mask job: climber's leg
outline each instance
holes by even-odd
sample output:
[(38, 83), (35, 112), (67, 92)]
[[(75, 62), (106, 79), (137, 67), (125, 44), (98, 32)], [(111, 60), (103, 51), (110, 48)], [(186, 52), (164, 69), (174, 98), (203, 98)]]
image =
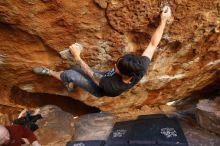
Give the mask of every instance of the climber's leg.
[(83, 72), (78, 66), (76, 66), (69, 70), (66, 70), (60, 74), (60, 77), (64, 84), (65, 85), (70, 84), (68, 83), (72, 83), (77, 86), (85, 90), (93, 95), (97, 97), (101, 97), (102, 95), (101, 89), (86, 75)]
[(35, 67), (34, 69), (33, 67), (33, 72), (39, 75), (46, 75), (54, 77), (59, 80), (61, 80), (60, 75), (63, 71), (61, 71), (57, 72), (49, 69), (45, 67)]
[[(35, 67), (34, 69), (33, 67), (33, 72), (39, 75), (46, 75), (51, 76), (59, 80), (61, 80), (60, 76), (63, 71), (59, 71), (59, 72), (51, 70), (45, 67)], [(70, 93), (71, 92), (74, 90), (74, 84), (72, 83), (67, 84), (65, 85)]]
[[(41, 75), (48, 75), (53, 77), (59, 80), (61, 80), (70, 92), (74, 91), (74, 87), (75, 85), (87, 91), (97, 97), (103, 96), (102, 95), (102, 93), (99, 87), (85, 74), (83, 72), (80, 68), (79, 66), (74, 66), (72, 69), (58, 72), (57, 71), (49, 70), (48, 68), (44, 67), (35, 67), (33, 70), (34, 73)], [(96, 72), (101, 74), (101, 72), (96, 71)]]
[(45, 67), (34, 67), (33, 70), (34, 73), (40, 75), (49, 75), (49, 69)]
[(49, 75), (59, 80), (61, 80), (60, 76), (61, 74), (62, 72), (63, 74), (63, 71), (59, 71), (59, 72), (51, 70), (49, 70)]
[[(60, 75), (61, 77), (61, 74), (65, 71), (59, 71), (59, 72), (51, 70), (49, 70), (49, 75), (57, 79), (62, 81)], [(74, 83), (72, 82), (68, 82), (70, 83), (66, 83), (65, 85), (67, 89), (69, 92), (73, 92), (75, 87), (74, 88)]]

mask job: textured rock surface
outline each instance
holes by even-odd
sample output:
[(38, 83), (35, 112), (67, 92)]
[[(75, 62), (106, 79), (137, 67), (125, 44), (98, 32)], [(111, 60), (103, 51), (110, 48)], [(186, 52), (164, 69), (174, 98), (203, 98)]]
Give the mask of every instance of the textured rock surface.
[(109, 113), (96, 113), (94, 114), (89, 114), (81, 116), (79, 118), (75, 123), (75, 134), (73, 139), (76, 140), (106, 140), (108, 137), (110, 133), (113, 126), (117, 119), (112, 115)]
[[(81, 0), (80, 2), (76, 0), (69, 1), (65, 0), (25, 0), (13, 1), (5, 0), (0, 2), (0, 82), (4, 89), (5, 95), (1, 94), (2, 98), (10, 94), (10, 88), (16, 86), (29, 92), (47, 93), (70, 96), (89, 105), (97, 107), (104, 111), (110, 111), (120, 116), (146, 113), (149, 112), (150, 106), (161, 104), (188, 96), (194, 91), (201, 89), (216, 80), (219, 75), (220, 63), (220, 2), (217, 0), (199, 0), (195, 1), (179, 0), (173, 0), (169, 1), (173, 14), (173, 18), (167, 26), (158, 50), (153, 59), (148, 72), (148, 75), (144, 77), (140, 83), (131, 90), (118, 97), (112, 98), (105, 97), (100, 99), (93, 97), (79, 89), (73, 94), (69, 95), (61, 83), (50, 77), (40, 77), (35, 75), (31, 72), (32, 67), (41, 65), (49, 67), (57, 70), (61, 70), (69, 67), (68, 62), (61, 59), (58, 52), (69, 46), (72, 42), (80, 42), (84, 47), (82, 54), (83, 59), (92, 67), (103, 70), (110, 69), (117, 58), (127, 52), (133, 51), (140, 54), (149, 41), (152, 34), (159, 22), (159, 14), (161, 7), (167, 2), (160, 0)], [(155, 107), (154, 111), (160, 110), (159, 107)]]
[(65, 146), (66, 142), (70, 140), (74, 134), (74, 119), (72, 115), (66, 112), (62, 111), (59, 107), (49, 105), (40, 108), (40, 113), (44, 119), (36, 121), (39, 127), (39, 128), (35, 133), (38, 139), (41, 144), (47, 146), (51, 145), (58, 146)]
[(182, 128), (186, 137), (187, 141), (189, 145), (190, 146), (199, 146), (197, 145), (206, 146), (219, 146), (220, 144), (220, 139), (219, 135), (212, 133), (203, 129), (197, 125), (195, 120), (188, 118), (184, 119), (183, 120), (181, 123)]
[(220, 124), (219, 126), (220, 120), (220, 97), (218, 98), (217, 98), (213, 101), (205, 100), (201, 100), (197, 105), (198, 110), (196, 112), (197, 121), (200, 125), (202, 127), (215, 133), (220, 135)]

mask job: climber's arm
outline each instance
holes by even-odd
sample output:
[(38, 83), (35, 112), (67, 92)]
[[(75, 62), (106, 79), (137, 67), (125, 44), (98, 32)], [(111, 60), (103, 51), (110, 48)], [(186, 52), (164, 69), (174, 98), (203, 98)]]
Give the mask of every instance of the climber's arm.
[(71, 53), (77, 62), (80, 66), (83, 72), (87, 75), (88, 75), (98, 86), (101, 78), (101, 77), (100, 75), (96, 73), (82, 60), (80, 56), (80, 51), (78, 49), (74, 48), (74, 45), (71, 45), (69, 48)]
[(166, 6), (166, 8), (165, 6), (161, 15), (161, 20), (160, 24), (157, 28), (153, 35), (149, 44), (143, 53), (142, 56), (146, 56), (151, 60), (154, 53), (162, 37), (163, 32), (167, 21), (170, 16), (171, 16), (171, 12), (170, 8)]
[(166, 22), (162, 21), (161, 22), (160, 24), (154, 33), (152, 37), (150, 42), (145, 50), (142, 55), (142, 56), (146, 56), (151, 60), (154, 53), (162, 37), (163, 32), (165, 27)]

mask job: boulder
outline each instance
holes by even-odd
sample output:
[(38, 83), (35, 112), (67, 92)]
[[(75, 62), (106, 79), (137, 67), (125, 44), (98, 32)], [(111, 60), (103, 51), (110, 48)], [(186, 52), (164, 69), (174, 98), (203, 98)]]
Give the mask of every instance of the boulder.
[(201, 127), (202, 127), (208, 130), (220, 135), (220, 114), (219, 116), (220, 110), (220, 97), (219, 97), (214, 100), (200, 100), (198, 104), (197, 103), (196, 117), (197, 121)]
[(72, 115), (60, 109), (59, 107), (51, 105), (46, 105), (48, 106), (41, 107), (39, 113), (42, 115), (43, 119), (37, 121), (37, 126), (38, 124), (39, 128), (35, 133), (37, 137), (37, 138), (42, 145), (43, 146), (53, 145), (56, 146), (65, 146), (68, 141), (71, 140), (74, 135), (74, 119)]

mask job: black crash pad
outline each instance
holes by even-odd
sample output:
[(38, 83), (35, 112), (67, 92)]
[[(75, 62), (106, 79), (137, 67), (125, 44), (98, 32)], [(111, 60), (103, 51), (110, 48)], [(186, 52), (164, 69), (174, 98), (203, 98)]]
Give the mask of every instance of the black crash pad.
[(137, 144), (141, 145), (142, 144), (154, 146), (155, 145), (160, 145), (179, 146), (188, 146), (186, 139), (177, 119), (175, 118), (171, 118), (160, 116), (162, 117), (156, 117), (150, 116), (153, 118), (144, 118), (136, 120), (134, 122), (133, 126), (131, 130), (132, 131), (130, 135), (129, 136), (129, 143), (132, 144)]
[(160, 118), (164, 118), (168, 117), (164, 114), (154, 114), (150, 115), (142, 115), (138, 116), (137, 120), (143, 120), (152, 119)]
[(139, 116), (137, 120), (121, 122), (116, 123), (113, 128), (111, 133), (107, 141), (105, 146), (159, 146), (188, 146), (186, 139), (177, 119), (175, 118), (170, 118), (165, 115), (159, 114), (156, 114), (152, 115), (145, 115)]
[(132, 144), (147, 144), (151, 145), (156, 144), (156, 140), (157, 132), (159, 130), (156, 130), (158, 126), (158, 124), (154, 122), (153, 122), (149, 119), (145, 120), (140, 120), (134, 121), (131, 134), (129, 136), (129, 143)]
[[(167, 145), (155, 144), (130, 144), (128, 145), (122, 145), (125, 146), (179, 146), (177, 145), (173, 145), (165, 144)], [(120, 146), (122, 146), (121, 144)]]
[(129, 136), (129, 142), (131, 146), (131, 144), (135, 144), (156, 145), (157, 143), (157, 139), (156, 139), (158, 132), (158, 124), (160, 124), (161, 123), (157, 123), (163, 119), (168, 119), (168, 117), (166, 115), (162, 114), (154, 114), (150, 115), (144, 115), (138, 116), (137, 120), (133, 121), (133, 125), (131, 130), (132, 130), (131, 134)]
[(127, 144), (109, 144), (111, 145), (106, 144), (105, 146), (130, 146)]
[(93, 140), (89, 141), (71, 141), (66, 144), (66, 146), (104, 146), (105, 145), (105, 141), (99, 140)]
[(184, 134), (180, 125), (177, 118), (173, 117), (171, 118), (166, 119), (168, 120), (164, 120), (160, 121), (162, 122), (159, 127), (160, 128), (159, 131), (160, 133), (158, 137), (157, 138), (157, 142), (158, 144), (169, 145), (186, 146), (188, 145)]
[(123, 121), (125, 122), (121, 122), (115, 123), (115, 124), (106, 142), (106, 146), (126, 146), (128, 143), (129, 137), (131, 130), (132, 127), (134, 122), (132, 121)]

